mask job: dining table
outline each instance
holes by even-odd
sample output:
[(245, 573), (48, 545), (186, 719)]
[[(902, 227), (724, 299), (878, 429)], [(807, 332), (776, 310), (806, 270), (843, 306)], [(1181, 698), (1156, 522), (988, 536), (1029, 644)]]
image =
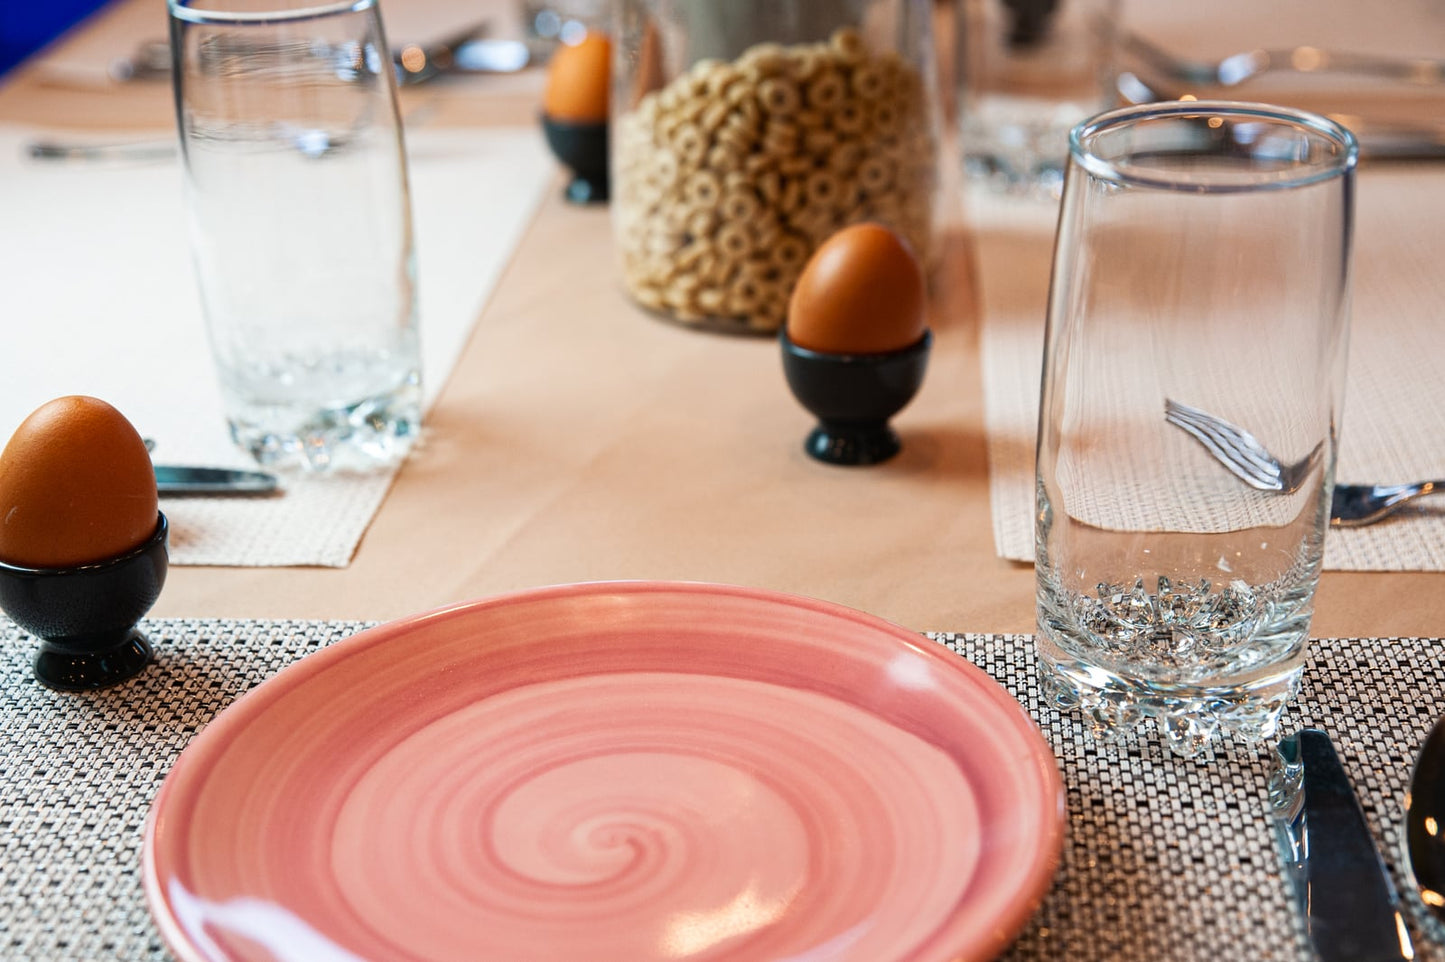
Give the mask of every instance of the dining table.
[[(1116, 745), (1092, 737), (1082, 719), (1053, 705), (1034, 674), (1035, 576), (1032, 563), (1000, 549), (998, 471), (1030, 450), (1002, 451), (989, 381), (1003, 376), (986, 322), (999, 302), (1043, 327), (1052, 201), (980, 198), (963, 176), (947, 121), (940, 149), (939, 247), (929, 277), (928, 320), (934, 342), (922, 390), (893, 421), (903, 449), (885, 464), (844, 468), (810, 458), (802, 443), (814, 421), (788, 390), (776, 337), (703, 331), (648, 310), (630, 297), (622, 280), (608, 205), (569, 202), (564, 167), (547, 155), (535, 198), (517, 212), (440, 377), (431, 379), (423, 432), (405, 462), (380, 485), (355, 541), (334, 560), (293, 563), (173, 559), (162, 593), (143, 624), (159, 656), (137, 680), (103, 694), (51, 693), (30, 678), (34, 639), (0, 618), (0, 731), (0, 957), (34, 959), (171, 958), (142, 895), (139, 851), (145, 813), (179, 752), (229, 703), (294, 662), (375, 624), (547, 586), (613, 581), (718, 584), (797, 595), (865, 612), (918, 634), (982, 668), (1022, 704), (1059, 761), (1068, 829), (1057, 874), (1021, 935), (1000, 949), (1008, 959), (1309, 959), (1309, 940), (1274, 851), (1267, 802), (1268, 752), (1222, 747), (1203, 760), (1174, 758), (1149, 741)], [(1445, 569), (1382, 570), (1327, 565), (1319, 580), (1304, 687), (1285, 722), (1331, 731), (1406, 905), (1418, 958), (1445, 958), (1445, 932), (1419, 904), (1400, 853), (1402, 799), (1416, 748), (1445, 706)], [(169, 81), (86, 74), (74, 65), (124, 54), (136, 37), (166, 36), (164, 0), (115, 0), (0, 80), (0, 132), (97, 142), (173, 140), (176, 108)], [(398, 90), (410, 146), (457, 136), (458, 151), (500, 136), (544, 157), (539, 112), (547, 71), (536, 65), (512, 73), (449, 75)], [(485, 20), (496, 37), (521, 37), (515, 4), (504, 0), (429, 0), (406, 14), (419, 24)], [(1364, 206), (1377, 179), (1445, 204), (1445, 162), (1377, 163), (1366, 157), (1358, 170)], [(494, 225), (480, 215), (447, 234), (449, 270), (464, 272)], [(144, 341), (153, 302), (112, 302), (104, 319)], [(164, 369), (130, 373), (156, 406), (186, 407)], [(4, 313), (7, 328), (44, 328), (51, 321), (34, 298)], [(938, 5), (943, 100), (950, 105), (951, 10)], [(1445, 476), (1445, 424), (1436, 413), (1428, 440), (1437, 476)], [(35, 254), (82, 278), (90, 266), (53, 245)], [(190, 291), (191, 266), (185, 259), (165, 266), (166, 284)], [(27, 359), (0, 347), (0, 393)], [(173, 158), (146, 165), (150, 175), (181, 177)], [(1362, 230), (1356, 255), (1366, 264), (1379, 235)], [(1397, 529), (1440, 514), (1426, 499)], [(469, 159), (450, 157), (447, 175), (465, 181)], [(87, 161), (65, 161), (70, 178), (87, 178)], [(428, 172), (419, 159), (411, 171), (419, 194)], [(63, 228), (78, 237), (91, 228), (83, 218)], [(202, 317), (174, 318), (202, 336)], [(18, 280), (0, 263), (0, 290)], [(311, 508), (286, 522), (305, 527)], [(1445, 365), (1445, 354), (1410, 369)], [(1427, 243), (1438, 259), (1445, 236)]]

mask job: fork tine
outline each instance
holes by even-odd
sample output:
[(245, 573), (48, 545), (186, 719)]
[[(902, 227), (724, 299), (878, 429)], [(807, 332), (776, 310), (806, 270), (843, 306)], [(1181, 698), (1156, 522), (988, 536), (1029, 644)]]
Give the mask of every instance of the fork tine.
[(1281, 465), (1252, 435), (1228, 423), (1210, 418), (1209, 424), (1223, 444), (1227, 445), (1241, 458), (1254, 465), (1263, 477), (1279, 478), (1281, 474)]
[(1166, 399), (1166, 420), (1185, 431), (1197, 440), (1227, 469), (1238, 478), (1258, 490), (1278, 492), (1287, 489), (1282, 466), (1252, 435), (1198, 409)]

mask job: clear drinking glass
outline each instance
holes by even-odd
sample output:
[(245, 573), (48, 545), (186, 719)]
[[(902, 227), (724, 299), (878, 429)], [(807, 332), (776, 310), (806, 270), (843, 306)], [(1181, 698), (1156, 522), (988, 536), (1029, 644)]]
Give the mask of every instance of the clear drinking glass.
[(264, 464), (321, 470), (370, 468), (399, 460), (420, 428), (421, 403), (412, 224), (407, 170), (390, 56), (375, 0), (309, 4), (303, 0), (169, 0), (175, 90), (193, 256), (227, 416), (234, 441)]
[(1068, 155), (1068, 133), (1073, 126), (1118, 101), (1114, 88), (1120, 0), (958, 0), (955, 44), (958, 134), (966, 175), (1000, 192), (1058, 199)]
[[(1060, 707), (1081, 707), (1100, 734), (1122, 734), (1155, 719), (1174, 751), (1193, 755), (1220, 729), (1253, 741), (1270, 736), (1298, 687), (1329, 513), (1346, 355), (1355, 138), (1324, 117), (1271, 106), (1217, 102), (1176, 102), (1108, 112), (1072, 130), (1049, 302), (1037, 455), (1038, 649), (1044, 678)], [(1290, 470), (1277, 491), (1254, 488), (1225, 467), (1227, 430), (1244, 431)], [(1165, 417), (1169, 401), (1205, 413), (1216, 451)]]

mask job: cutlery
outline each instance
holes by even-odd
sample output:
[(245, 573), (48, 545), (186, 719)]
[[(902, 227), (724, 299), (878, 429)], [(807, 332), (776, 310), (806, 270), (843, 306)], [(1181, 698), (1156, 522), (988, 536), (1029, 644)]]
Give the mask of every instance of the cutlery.
[[(1202, 92), (1194, 88), (1232, 88), (1265, 74), (1333, 74), (1380, 78), (1414, 87), (1438, 86), (1445, 82), (1445, 61), (1383, 57), (1324, 50), (1306, 46), (1285, 50), (1249, 50), (1213, 62), (1182, 59), (1137, 34), (1126, 34), (1120, 41), (1122, 49), (1131, 54), (1144, 71), (1123, 69), (1116, 74), (1116, 90), (1125, 103), (1140, 104), (1198, 96)], [(1363, 156), (1376, 160), (1431, 160), (1445, 158), (1445, 127), (1370, 119), (1346, 113), (1333, 113), (1329, 116), (1355, 131)]]
[[(1378, 161), (1425, 161), (1445, 158), (1445, 128), (1365, 118), (1345, 112), (1330, 112), (1329, 116), (1352, 130), (1359, 142), (1362, 157)], [(1116, 76), (1116, 89), (1122, 103), (1134, 105), (1181, 99), (1192, 95), (1178, 88), (1170, 89), (1153, 78), (1146, 80), (1136, 72), (1121, 69)]]
[[(1295, 491), (1317, 464), (1322, 449), (1318, 447), (1296, 464), (1283, 464), (1247, 431), (1199, 409), (1166, 398), (1166, 420), (1193, 436), (1232, 474), (1255, 489), (1287, 494)], [(1445, 480), (1429, 480), (1402, 484), (1336, 484), (1333, 489), (1330, 524), (1337, 527), (1360, 527), (1382, 520), (1410, 501), (1436, 493), (1445, 493)]]
[(207, 467), (156, 464), (154, 468), (158, 492), (165, 495), (215, 495), (219, 494), (256, 495), (270, 494), (278, 490), (278, 479), (273, 475), (261, 472)]
[(1327, 733), (1316, 729), (1304, 729), (1278, 743), (1276, 770), (1270, 780), (1270, 799), (1277, 846), (1316, 953), (1322, 962), (1392, 962), (1414, 958), (1413, 945), (1403, 920), (1398, 896), (1377, 850), (1358, 801)]
[(1406, 804), (1406, 854), (1421, 900), (1437, 916), (1445, 922), (1445, 833), (1445, 778), (1445, 718), (1441, 718), (1429, 734), (1417, 757)]
[(150, 161), (167, 159), (176, 155), (177, 147), (173, 140), (155, 140), (91, 143), (39, 140), (27, 145), (27, 153), (30, 158), (38, 160), (81, 160)]
[(1228, 56), (1216, 61), (1196, 61), (1176, 56), (1157, 44), (1136, 33), (1126, 32), (1120, 39), (1121, 48), (1170, 78), (1184, 83), (1228, 87), (1236, 86), (1266, 73), (1290, 73), (1301, 74), (1342, 73), (1382, 78), (1417, 85), (1439, 84), (1445, 79), (1445, 60), (1397, 58), (1322, 49), (1306, 45), (1280, 50), (1253, 49)]
[[(492, 40), (481, 37), (490, 26), (486, 21), (469, 26), (434, 44), (408, 44), (392, 52), (398, 85), (406, 86), (420, 84), (447, 72), (496, 73), (512, 73), (522, 69), (533, 60), (532, 50), (522, 41)], [(171, 74), (171, 54), (168, 40), (152, 40), (141, 43), (132, 57), (114, 62), (107, 73), (116, 81), (164, 79)]]

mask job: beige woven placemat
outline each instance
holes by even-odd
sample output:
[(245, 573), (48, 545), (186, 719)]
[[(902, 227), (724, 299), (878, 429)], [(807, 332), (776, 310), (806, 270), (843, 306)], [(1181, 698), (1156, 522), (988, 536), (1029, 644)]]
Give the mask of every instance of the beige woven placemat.
[[(4, 263), (6, 316), (37, 321), (9, 325), (0, 359), (0, 443), (36, 406), (64, 394), (89, 394), (109, 400), (158, 445), (154, 455), (159, 462), (254, 468), (229, 441), (186, 241), (179, 166), (174, 159), (68, 162), (30, 160), (25, 147), (37, 137), (76, 139), (82, 134), (0, 126), (0, 263)], [(407, 132), (415, 226), (424, 395), (429, 406), (471, 336), (475, 321), (557, 170), (537, 129), (442, 130), (424, 128)], [(393, 481), (395, 471), (373, 476), (291, 480), (284, 495), (264, 499), (168, 498), (161, 504), (171, 523), (171, 562), (180, 565), (347, 565)], [(158, 133), (111, 133), (105, 140), (157, 139)]]
[[(1337, 477), (1340, 482), (1396, 483), (1445, 476), (1445, 424), (1437, 396), (1445, 354), (1445, 271), (1439, 263), (1445, 240), (1445, 167), (1417, 165), (1362, 170), (1358, 179), (1352, 335)], [(974, 227), (982, 308), (981, 345), (995, 545), (1002, 558), (1033, 561), (1034, 458), (1045, 311), (1056, 214), (1053, 205), (1007, 199), (972, 189), (966, 198), (966, 216)], [(1327, 569), (1369, 571), (1445, 571), (1445, 500), (1407, 507), (1396, 519), (1359, 529), (1329, 531), (1324, 565)]]

